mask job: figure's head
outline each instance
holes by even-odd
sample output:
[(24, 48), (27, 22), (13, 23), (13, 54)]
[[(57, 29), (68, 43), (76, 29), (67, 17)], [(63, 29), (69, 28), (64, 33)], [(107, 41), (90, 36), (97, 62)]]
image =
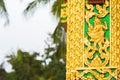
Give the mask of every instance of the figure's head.
[(101, 22), (99, 18), (95, 17), (94, 24), (97, 25), (101, 24)]
[(102, 7), (100, 5), (96, 5), (96, 9), (98, 10)]

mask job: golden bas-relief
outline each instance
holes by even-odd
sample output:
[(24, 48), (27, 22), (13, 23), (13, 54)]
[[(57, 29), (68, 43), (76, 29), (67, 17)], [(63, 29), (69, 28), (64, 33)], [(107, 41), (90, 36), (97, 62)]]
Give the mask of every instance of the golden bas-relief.
[[(105, 67), (108, 63), (109, 65), (109, 54), (110, 54), (108, 50), (106, 49), (109, 48), (110, 44), (109, 46), (109, 41), (107, 38), (106, 39), (104, 34), (106, 33), (103, 31), (108, 29), (107, 23), (105, 22), (104, 21), (102, 25), (102, 21), (101, 23), (100, 18), (102, 18), (106, 16), (108, 13), (109, 15), (109, 11), (108, 11), (105, 9), (109, 6), (109, 2), (106, 0), (105, 5), (104, 3), (103, 7), (97, 4), (96, 7), (96, 8), (98, 12), (98, 14), (93, 11), (94, 9), (93, 5), (86, 3), (85, 5), (87, 9), (86, 11), (85, 9), (85, 19), (88, 25), (88, 33), (87, 31), (88, 36), (84, 38), (84, 45), (86, 46), (84, 54), (84, 62), (86, 66), (91, 67)], [(95, 19), (93, 20), (94, 22), (94, 26), (93, 26), (90, 24), (90, 20), (89, 19), (94, 16), (95, 16)], [(100, 54), (94, 57), (95, 53), (99, 53)], [(91, 60), (91, 62), (89, 61), (87, 60)], [(90, 40), (88, 39), (89, 37), (90, 39)], [(103, 62), (101, 61), (104, 60)], [(92, 44), (94, 45), (91, 45)]]
[(66, 7), (62, 6), (62, 9), (65, 9), (63, 10), (61, 10), (61, 15), (66, 14), (63, 16), (61, 16), (64, 23), (67, 22), (67, 46), (66, 65), (66, 80), (120, 80), (120, 1), (118, 0), (66, 0), (64, 1), (68, 1), (64, 4), (68, 6)]

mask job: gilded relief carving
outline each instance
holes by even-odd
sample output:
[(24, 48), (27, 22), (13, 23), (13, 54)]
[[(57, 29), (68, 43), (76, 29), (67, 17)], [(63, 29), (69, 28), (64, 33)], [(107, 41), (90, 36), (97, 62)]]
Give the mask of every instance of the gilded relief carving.
[[(109, 29), (108, 28), (108, 26), (106, 22), (101, 22), (100, 18), (104, 18), (107, 14), (108, 16), (109, 11), (105, 9), (110, 5), (107, 4), (109, 4), (107, 0), (106, 0), (104, 5), (102, 6), (98, 4), (96, 6), (96, 11), (97, 9), (98, 13), (96, 12), (94, 12), (94, 8), (95, 6), (92, 5), (87, 3), (86, 1), (85, 19), (88, 25), (88, 29), (87, 34), (89, 35), (85, 37), (84, 42), (85, 47), (86, 45), (84, 56), (84, 61), (86, 66), (89, 67), (103, 67), (109, 64), (109, 51), (107, 50), (110, 46), (109, 44), (109, 40), (106, 38), (104, 34), (105, 34), (105, 30)], [(90, 18), (94, 17), (92, 16), (96, 17), (94, 19), (94, 27), (90, 22)], [(98, 53), (100, 55), (93, 56)], [(94, 45), (91, 45), (92, 44)]]
[(120, 10), (120, 2), (117, 0), (105, 0), (105, 2), (101, 4), (90, 4), (89, 5), (88, 0), (68, 0), (67, 3), (67, 12), (64, 14), (67, 14), (67, 54), (66, 76), (66, 80), (120, 80), (120, 35)]

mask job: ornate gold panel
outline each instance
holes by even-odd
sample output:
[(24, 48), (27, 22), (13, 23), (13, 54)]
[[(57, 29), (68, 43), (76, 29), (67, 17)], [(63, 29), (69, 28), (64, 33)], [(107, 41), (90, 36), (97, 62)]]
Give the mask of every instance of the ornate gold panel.
[[(85, 66), (90, 67), (104, 67), (108, 65), (109, 64), (110, 56), (110, 51), (108, 49), (110, 46), (110, 42), (108, 38), (106, 37), (105, 36), (106, 32), (104, 31), (109, 31), (108, 29), (108, 25), (106, 21), (101, 21), (102, 18), (104, 18), (109, 15), (109, 10), (106, 9), (109, 7), (109, 1), (107, 0), (105, 0), (105, 4), (102, 5), (102, 6), (98, 4), (94, 5), (90, 4), (88, 4), (87, 0), (85, 3), (85, 22), (88, 27), (87, 29), (88, 29), (85, 33), (87, 34), (84, 37), (84, 44), (85, 48), (84, 55), (84, 61), (83, 61)], [(92, 18), (95, 18), (93, 19), (92, 20), (91, 22), (90, 19)], [(107, 18), (109, 18), (108, 16)], [(84, 29), (86, 29), (85, 27)]]
[[(61, 10), (63, 14), (62, 13), (63, 17), (67, 16), (67, 42), (66, 69), (66, 80), (120, 80), (120, 36), (120, 1), (118, 0), (105, 0), (105, 2), (103, 5), (95, 4), (95, 5), (87, 3), (87, 0), (68, 0), (67, 3), (67, 9), (65, 10)], [(108, 24), (104, 21), (102, 21), (100, 20), (109, 14), (110, 16), (109, 21), (110, 19), (110, 24)], [(110, 28), (109, 31), (110, 35), (110, 39), (106, 38), (105, 35), (108, 28)], [(88, 29), (86, 33), (88, 35), (84, 35), (85, 31), (85, 22), (88, 26), (87, 30)], [(90, 20), (94, 15), (94, 19), (91, 21), (95, 22), (93, 26), (90, 22)], [(98, 13), (94, 12), (94, 11), (94, 5), (97, 12)], [(107, 7), (110, 7), (110, 10), (107, 10)], [(95, 53), (99, 54), (95, 56), (94, 55)], [(107, 26), (110, 25), (110, 27)]]

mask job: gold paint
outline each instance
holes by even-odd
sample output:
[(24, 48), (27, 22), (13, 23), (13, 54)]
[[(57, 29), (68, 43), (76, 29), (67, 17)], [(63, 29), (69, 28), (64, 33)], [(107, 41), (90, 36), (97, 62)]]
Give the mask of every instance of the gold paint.
[[(68, 10), (67, 25), (68, 23), (67, 28), (67, 32), (68, 30), (67, 35), (67, 58), (66, 65), (67, 63), (66, 68), (67, 69), (66, 76), (66, 80), (74, 80), (75, 76), (78, 72), (77, 73), (76, 68), (81, 67), (83, 67), (83, 46), (82, 48), (83, 44), (83, 39), (82, 39), (84, 32), (83, 34), (84, 20), (83, 22), (84, 18), (84, 2), (81, 0), (68, 0), (68, 7), (67, 12)], [(74, 3), (76, 4), (73, 4)]]
[[(91, 67), (102, 67), (106, 66), (109, 62), (109, 52), (107, 50), (108, 46), (109, 48), (109, 43), (108, 39), (104, 37), (105, 35), (104, 36), (105, 32), (103, 31), (108, 29), (107, 24), (105, 21), (103, 26), (102, 22), (101, 24), (100, 18), (101, 18), (105, 17), (108, 13), (109, 12), (105, 9), (108, 7), (108, 1), (106, 0), (105, 5), (104, 3), (103, 8), (99, 5), (97, 3), (96, 8), (98, 10), (99, 14), (96, 13), (92, 10), (94, 9), (93, 5), (86, 3), (86, 6), (87, 10), (85, 10), (85, 19), (88, 25), (88, 33), (87, 31), (88, 37), (86, 37), (85, 36), (85, 41), (84, 43), (86, 47), (87, 45), (87, 48), (85, 48), (84, 62), (86, 66)], [(94, 21), (94, 25), (93, 27), (90, 23), (90, 17), (91, 19), (94, 15), (95, 17)], [(100, 55), (100, 59), (97, 55), (94, 59), (93, 55), (96, 53), (94, 52), (99, 52), (101, 56)], [(87, 60), (89, 59), (93, 61), (92, 62), (88, 62)], [(102, 63), (101, 59), (105, 59), (106, 60)], [(92, 46), (89, 44), (91, 43), (93, 42), (94, 45)], [(89, 37), (90, 38), (91, 38), (89, 42), (88, 38)], [(99, 48), (98, 50), (97, 46), (98, 44)]]
[[(104, 68), (103, 66), (102, 68), (98, 68), (96, 69), (97, 72), (95, 72), (95, 68), (91, 69), (90, 68), (82, 69), (83, 71), (82, 73), (80, 73), (79, 80), (94, 80), (94, 77), (99, 80), (110, 80), (113, 76), (115, 79), (117, 79), (117, 76), (116, 76), (117, 75), (117, 69), (116, 68), (114, 72), (112, 71), (113, 68)], [(94, 75), (94, 77), (93, 76), (89, 76), (85, 78), (84, 75), (90, 73)], [(104, 74), (106, 74), (108, 72), (109, 73), (109, 76), (108, 77), (104, 77)], [(97, 72), (98, 72), (98, 73)], [(100, 74), (99, 73), (100, 73)]]
[[(84, 76), (85, 74), (90, 72), (91, 73), (99, 80), (110, 80), (113, 76), (116, 80), (120, 80), (120, 1), (116, 0), (109, 0), (111, 1), (106, 0), (105, 5), (104, 3), (102, 8), (99, 4), (95, 5), (97, 6), (98, 14), (94, 13), (93, 10), (93, 5), (89, 4), (88, 4), (82, 0), (68, 0), (67, 5), (67, 12), (64, 14), (67, 14), (67, 54), (66, 59), (67, 57), (66, 66), (66, 80), (93, 80), (93, 77), (89, 76), (86, 79)], [(110, 13), (110, 40), (104, 37), (105, 32), (103, 31), (108, 29), (107, 25), (104, 21), (104, 25), (102, 25), (100, 20), (99, 19), (99, 18), (103, 18)], [(85, 21), (88, 23), (89, 29), (87, 33), (89, 35), (86, 37), (84, 37), (84, 19), (85, 17)], [(89, 19), (94, 16), (95, 16), (95, 20), (94, 21), (95, 25), (93, 26), (89, 23)], [(98, 56), (93, 57), (93, 55), (95, 52), (96, 51), (100, 53), (100, 57)], [(105, 78), (104, 75), (107, 72), (111, 75)], [(92, 63), (88, 63), (87, 59), (92, 59)], [(109, 5), (110, 7), (110, 11), (107, 11), (106, 9)], [(91, 41), (95, 43), (94, 44), (92, 47), (90, 44)], [(85, 11), (84, 9), (85, 5), (88, 10)], [(105, 49), (109, 47), (110, 47), (110, 51), (109, 51)], [(101, 63), (101, 59), (105, 59), (105, 61)], [(96, 73), (94, 70), (95, 70), (101, 73), (101, 74)], [(87, 45), (88, 47), (84, 49), (84, 45)], [(83, 72), (78, 72), (78, 70), (83, 70)], [(96, 46), (97, 45), (101, 48), (96, 48)], [(92, 38), (90, 39), (92, 40), (88, 40), (88, 37)], [(110, 67), (106, 66), (109, 62), (109, 66)], [(112, 71), (113, 67), (116, 70)], [(105, 53), (101, 52), (104, 50)], [(87, 67), (84, 66), (87, 65)], [(97, 36), (98, 35), (100, 36)]]
[(105, 9), (109, 6), (109, 4), (108, 0), (105, 0), (105, 3), (102, 8), (101, 6), (97, 4), (96, 6), (96, 10), (97, 9), (99, 13), (98, 17), (101, 18), (106, 16), (106, 15), (110, 12)]

